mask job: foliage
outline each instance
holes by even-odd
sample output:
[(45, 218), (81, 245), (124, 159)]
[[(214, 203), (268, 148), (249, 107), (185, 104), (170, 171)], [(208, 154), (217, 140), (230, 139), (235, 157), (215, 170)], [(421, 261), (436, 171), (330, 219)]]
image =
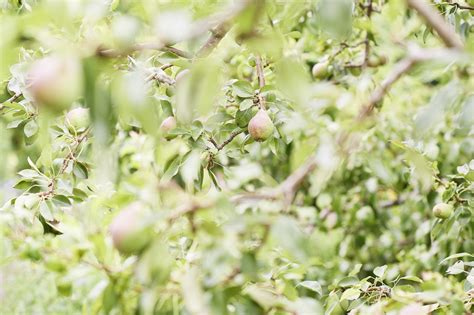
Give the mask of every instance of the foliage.
[(0, 83), (0, 183), (1, 187), (0, 314), (403, 314), (471, 314), (474, 301), (474, 124), (473, 2), (364, 0), (262, 1), (46, 0), (0, 0)]

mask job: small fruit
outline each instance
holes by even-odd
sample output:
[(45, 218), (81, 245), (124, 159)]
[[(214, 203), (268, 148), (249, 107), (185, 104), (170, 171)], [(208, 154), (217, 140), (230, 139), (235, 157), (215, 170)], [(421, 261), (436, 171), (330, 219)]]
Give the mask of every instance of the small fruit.
[(72, 292), (72, 282), (68, 280), (62, 279), (60, 279), (56, 281), (56, 288), (59, 294), (63, 296), (70, 296)]
[(368, 60), (367, 65), (370, 67), (377, 67), (386, 64), (387, 60), (388, 59), (384, 56), (376, 55), (371, 55)]
[(445, 203), (439, 203), (434, 206), (433, 211), (434, 216), (440, 219), (446, 219), (450, 217), (453, 212), (453, 206), (449, 204)]
[(128, 255), (135, 254), (141, 251), (149, 243), (151, 236), (146, 220), (142, 205), (137, 202), (131, 204), (124, 209), (115, 217), (110, 226), (109, 229), (115, 247), (122, 253)]
[(170, 138), (171, 138), (171, 135), (168, 133), (175, 128), (176, 128), (177, 123), (175, 118), (174, 116), (170, 116), (163, 120), (163, 121), (160, 126), (160, 129), (167, 139)]
[(76, 108), (69, 111), (66, 115), (66, 124), (74, 131), (79, 132), (83, 131), (89, 126), (90, 122), (90, 120), (89, 109), (83, 108)]
[(30, 91), (33, 97), (39, 104), (44, 105), (54, 110), (62, 110), (69, 107), (71, 103), (81, 96), (82, 92), (82, 71), (80, 62), (74, 58), (51, 56), (36, 61), (31, 67), (27, 77), (27, 83)]
[(252, 138), (256, 141), (260, 142), (265, 140), (269, 138), (273, 134), (274, 126), (272, 121), (264, 109), (260, 109), (254, 117), (250, 121), (248, 125), (248, 130)]
[(316, 63), (312, 68), (312, 74), (314, 78), (322, 79), (326, 77), (328, 74), (328, 69), (329, 63), (327, 62), (319, 62), (321, 63)]

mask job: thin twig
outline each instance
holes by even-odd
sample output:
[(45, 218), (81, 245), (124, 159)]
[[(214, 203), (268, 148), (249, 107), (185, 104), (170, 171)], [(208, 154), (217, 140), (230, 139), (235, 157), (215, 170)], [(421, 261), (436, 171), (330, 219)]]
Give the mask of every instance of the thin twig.
[(374, 109), (379, 103), (383, 98), (390, 88), (400, 77), (406, 73), (412, 68), (416, 61), (413, 57), (406, 57), (397, 63), (389, 74), (382, 82), (374, 91), (371, 95), (369, 99), (368, 104), (362, 108), (360, 112), (357, 120), (359, 121), (363, 120), (372, 113)]
[(448, 4), (448, 5), (457, 7), (459, 9), (470, 10), (474, 10), (474, 6), (467, 5), (456, 3), (458, 2), (450, 2), (446, 4)]
[(265, 86), (265, 77), (264, 77), (262, 61), (261, 57), (258, 54), (256, 57), (256, 68), (258, 77), (259, 87), (262, 88)]
[(77, 138), (74, 147), (68, 154), (64, 159), (60, 169), (58, 173), (52, 179), (48, 186), (48, 191), (38, 192), (38, 196), (43, 199), (48, 199), (54, 196), (56, 183), (56, 178), (65, 173), (70, 161), (73, 161), (77, 159), (76, 153), (82, 142), (86, 140), (90, 129), (87, 129), (81, 136)]
[[(370, 42), (369, 38), (370, 36), (370, 32), (368, 29), (366, 32), (365, 42), (364, 59), (363, 63), (363, 67), (365, 67), (368, 65), (370, 52)], [(370, 19), (372, 14), (373, 6), (372, 0), (368, 0), (368, 3), (366, 8), (367, 10), (367, 15), (368, 19)]]
[(165, 45), (164, 43), (157, 42), (155, 43), (139, 43), (132, 46), (127, 49), (107, 49), (99, 47), (97, 50), (97, 53), (99, 56), (112, 58), (117, 57), (126, 56), (134, 52), (139, 51), (150, 50), (154, 50), (166, 52), (171, 52), (179, 56), (187, 59), (191, 58), (191, 54), (189, 53), (169, 45)]
[(447, 24), (440, 14), (431, 6), (427, 2), (423, 0), (407, 0), (409, 6), (420, 14), (426, 21), (437, 33), (443, 41), (447, 47), (462, 49), (464, 45), (458, 34), (457, 34), (449, 24)]
[(259, 86), (260, 89), (257, 96), (258, 97), (259, 105), (260, 109), (265, 109), (266, 107), (266, 103), (265, 98), (261, 93), (262, 88), (265, 86), (265, 80), (263, 67), (262, 60), (259, 54), (256, 57), (256, 70), (258, 78)]
[(215, 203), (215, 202), (211, 200), (211, 201), (207, 200), (206, 202), (191, 201), (185, 204), (171, 213), (167, 217), (168, 222), (171, 224), (178, 219), (184, 216), (189, 214), (194, 213), (200, 210), (205, 209), (212, 207)]
[(234, 138), (243, 132), (243, 130), (239, 130), (231, 133), (229, 137), (221, 144), (220, 145), (211, 137), (210, 136), (209, 140), (215, 147), (218, 151), (222, 150), (225, 146), (229, 144)]
[(176, 55), (187, 59), (191, 59), (192, 57), (192, 55), (188, 52), (182, 50), (171, 46), (166, 46), (161, 49), (164, 51), (170, 52)]

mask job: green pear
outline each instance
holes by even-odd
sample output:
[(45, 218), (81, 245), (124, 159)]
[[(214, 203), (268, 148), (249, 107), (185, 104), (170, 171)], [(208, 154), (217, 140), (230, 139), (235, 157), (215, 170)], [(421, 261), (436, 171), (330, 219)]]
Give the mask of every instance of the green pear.
[(259, 142), (264, 141), (270, 137), (273, 133), (274, 125), (272, 121), (264, 109), (260, 109), (257, 113), (249, 122), (248, 126), (248, 130), (251, 136), (254, 140)]
[(125, 255), (137, 254), (147, 246), (151, 238), (151, 234), (150, 227), (147, 223), (144, 209), (142, 204), (137, 202), (131, 204), (122, 210), (120, 212), (113, 220), (109, 228), (115, 248)]
[(71, 57), (51, 56), (39, 60), (33, 63), (27, 75), (27, 83), (30, 91), (33, 97), (38, 104), (45, 106), (53, 110), (59, 111), (67, 108), (77, 99), (82, 95), (83, 84), (82, 79), (82, 69), (79, 60)]
[(433, 211), (434, 216), (440, 219), (446, 219), (450, 217), (453, 212), (453, 206), (449, 204), (445, 203), (439, 203), (434, 206)]
[(76, 108), (69, 111), (66, 115), (66, 123), (70, 129), (77, 132), (81, 132), (85, 130), (90, 124), (90, 120), (89, 109), (83, 108)]
[(328, 75), (328, 71), (329, 63), (327, 62), (321, 62), (314, 64), (314, 66), (312, 68), (312, 74), (314, 78), (322, 79), (326, 77)]
[(163, 121), (160, 126), (160, 129), (164, 135), (166, 139), (170, 139), (173, 138), (173, 135), (168, 134), (171, 133), (169, 132), (176, 128), (177, 123), (175, 118), (174, 116), (170, 116), (163, 120)]

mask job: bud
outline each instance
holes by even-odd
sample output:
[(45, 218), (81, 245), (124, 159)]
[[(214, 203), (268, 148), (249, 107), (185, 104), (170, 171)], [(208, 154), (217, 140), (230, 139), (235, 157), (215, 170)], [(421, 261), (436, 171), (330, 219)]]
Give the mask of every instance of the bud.
[(143, 207), (140, 203), (136, 202), (131, 204), (121, 211), (113, 220), (109, 228), (109, 231), (112, 237), (114, 246), (122, 253), (128, 255), (135, 254), (141, 251), (149, 243), (151, 236), (150, 229), (145, 217), (145, 213)]
[(51, 109), (60, 110), (70, 107), (71, 103), (81, 96), (82, 92), (82, 71), (80, 62), (73, 58), (59, 57), (55, 56), (41, 59), (35, 62), (31, 67), (27, 77), (27, 82), (31, 93), (34, 98), (39, 104), (47, 106)]
[(83, 108), (75, 108), (67, 113), (66, 116), (66, 122), (68, 126), (71, 129), (77, 132), (79, 132), (83, 131), (89, 126), (90, 122), (89, 109)]
[(269, 138), (273, 133), (274, 127), (273, 123), (268, 115), (264, 109), (260, 109), (254, 117), (250, 121), (248, 125), (248, 130), (252, 138), (256, 141), (263, 141)]
[(439, 203), (434, 206), (433, 211), (434, 216), (440, 219), (446, 219), (450, 217), (450, 216), (453, 212), (453, 206), (449, 204), (445, 203)]

